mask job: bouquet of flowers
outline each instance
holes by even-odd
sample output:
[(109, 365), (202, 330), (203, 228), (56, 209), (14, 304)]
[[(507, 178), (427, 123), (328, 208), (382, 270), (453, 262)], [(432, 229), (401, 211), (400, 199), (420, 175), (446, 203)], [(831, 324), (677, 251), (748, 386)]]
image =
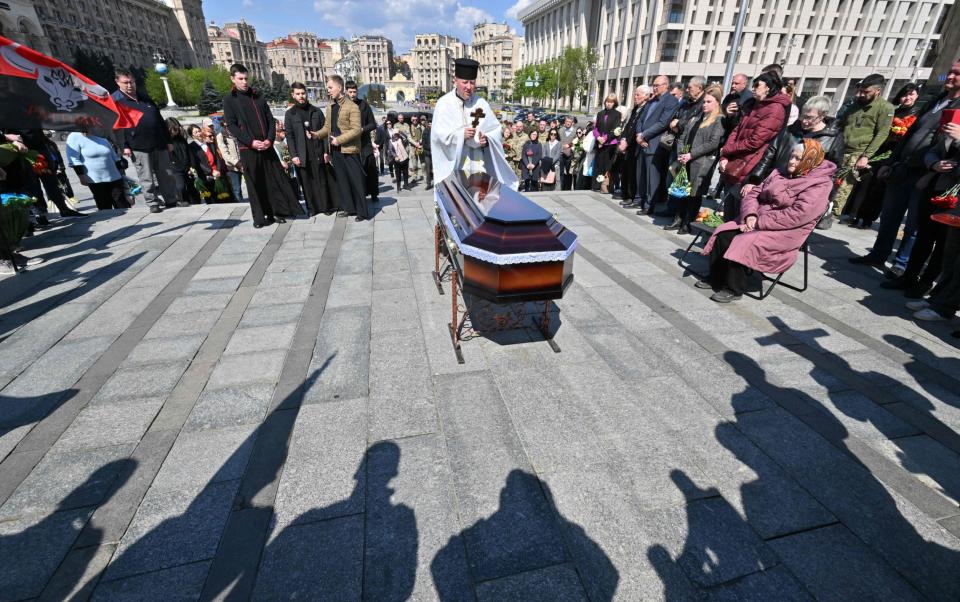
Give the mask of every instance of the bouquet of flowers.
[(199, 177), (195, 169), (191, 168), (190, 172), (193, 178), (194, 187), (202, 201), (207, 202), (207, 200), (211, 198), (212, 194), (206, 185), (203, 178)]
[(216, 201), (225, 202), (229, 200), (232, 196), (229, 188), (226, 184), (223, 177), (221, 177), (216, 179), (214, 186), (214, 190), (213, 194)]
[[(668, 190), (668, 195), (678, 198), (682, 198), (690, 196), (691, 192), (691, 185), (686, 167), (686, 164), (681, 164)], [(680, 147), (678, 154), (682, 155), (688, 153), (688, 147)]]
[(960, 194), (960, 183), (959, 183), (948, 190), (941, 194), (932, 198), (930, 202), (939, 210), (951, 210), (957, 207), (958, 203), (958, 194)]
[(22, 157), (27, 163), (35, 175), (45, 175), (50, 173), (50, 167), (48, 159), (41, 153), (33, 150), (29, 150), (25, 153), (21, 154), (13, 143), (0, 144), (0, 167), (4, 167), (11, 164), (15, 160)]
[(30, 222), (30, 212), (36, 201), (34, 197), (21, 194), (6, 194), (0, 194), (0, 223), (6, 242), (12, 247), (16, 247), (26, 232)]
[[(854, 170), (853, 166), (841, 167), (835, 172), (834, 181), (836, 186), (840, 186), (848, 175), (852, 173), (855, 180), (859, 182), (860, 180), (860, 175), (859, 170)], [(887, 151), (873, 156), (869, 159), (869, 163), (876, 163), (885, 160), (891, 156), (891, 151)], [(867, 170), (872, 168), (868, 165)]]
[(139, 183), (128, 177), (124, 177), (124, 187), (127, 195), (134, 197), (142, 192), (142, 188)]
[(894, 117), (891, 128), (891, 133), (897, 137), (903, 136), (916, 120), (916, 115), (909, 115), (902, 118)]

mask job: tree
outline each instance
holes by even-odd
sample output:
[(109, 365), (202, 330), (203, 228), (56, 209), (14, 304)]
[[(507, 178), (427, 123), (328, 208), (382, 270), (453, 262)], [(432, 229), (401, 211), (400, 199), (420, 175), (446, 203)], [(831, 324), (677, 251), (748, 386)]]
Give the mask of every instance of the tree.
[[(231, 83), (228, 72), (220, 66), (208, 68), (170, 69), (167, 76), (174, 102), (183, 107), (199, 105), (207, 84), (221, 97), (231, 90)], [(165, 104), (166, 94), (160, 76), (155, 72), (151, 70), (147, 75), (145, 84), (148, 94), (159, 104)]]
[(222, 109), (222, 104), (223, 94), (217, 91), (209, 80), (205, 80), (198, 104), (198, 108), (200, 115), (209, 115), (217, 112)]
[(116, 90), (115, 77), (115, 67), (111, 58), (104, 54), (92, 51), (88, 51), (80, 47), (76, 47), (71, 66), (80, 73), (84, 75), (103, 87), (110, 91)]

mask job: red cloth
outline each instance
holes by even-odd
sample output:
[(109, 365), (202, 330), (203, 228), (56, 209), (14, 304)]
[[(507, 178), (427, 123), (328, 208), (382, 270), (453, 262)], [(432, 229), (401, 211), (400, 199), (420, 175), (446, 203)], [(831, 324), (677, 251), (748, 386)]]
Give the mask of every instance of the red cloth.
[(722, 148), (720, 157), (729, 161), (721, 177), (726, 184), (737, 184), (743, 182), (753, 169), (760, 161), (771, 141), (779, 135), (790, 112), (791, 98), (785, 94), (780, 93), (754, 103), (746, 112)]
[(204, 150), (208, 164), (211, 170), (216, 170), (217, 168), (215, 158), (212, 149), (212, 145), (206, 143)]
[(776, 274), (784, 272), (795, 263), (800, 248), (826, 209), (833, 186), (832, 178), (837, 168), (832, 162), (825, 160), (805, 176), (790, 178), (776, 170), (762, 183), (751, 190), (741, 201), (741, 213), (737, 221), (731, 221), (717, 227), (704, 249), (703, 254), (708, 254), (713, 247), (716, 235), (720, 232), (738, 229), (745, 218), (751, 215), (757, 215), (756, 229), (735, 236), (723, 258), (764, 273)]

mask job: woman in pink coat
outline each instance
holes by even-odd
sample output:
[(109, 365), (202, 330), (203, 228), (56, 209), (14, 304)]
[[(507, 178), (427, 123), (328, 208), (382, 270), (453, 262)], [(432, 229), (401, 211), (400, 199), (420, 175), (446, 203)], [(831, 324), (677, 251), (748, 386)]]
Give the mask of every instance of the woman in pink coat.
[(806, 139), (794, 148), (784, 173), (776, 170), (743, 198), (739, 220), (725, 223), (716, 229), (704, 249), (703, 254), (710, 256), (710, 276), (708, 280), (696, 282), (697, 288), (712, 288), (715, 292), (710, 298), (716, 302), (725, 303), (740, 299), (746, 287), (749, 269), (765, 273), (782, 273), (795, 263), (800, 248), (826, 209), (833, 183), (832, 177), (837, 168), (832, 162), (824, 160), (824, 151), (816, 139)]

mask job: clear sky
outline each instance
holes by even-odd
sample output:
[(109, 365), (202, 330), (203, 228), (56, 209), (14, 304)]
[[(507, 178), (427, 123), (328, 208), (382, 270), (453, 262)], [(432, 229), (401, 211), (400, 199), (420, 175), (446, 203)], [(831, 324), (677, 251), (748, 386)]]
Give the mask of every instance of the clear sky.
[(203, 7), (207, 21), (213, 20), (220, 24), (243, 18), (255, 27), (260, 41), (266, 41), (297, 31), (313, 32), (322, 37), (347, 37), (364, 34), (381, 34), (393, 40), (395, 53), (402, 53), (410, 48), (415, 33), (441, 33), (454, 35), (465, 42), (470, 43), (474, 23), (485, 21), (507, 22), (522, 35), (522, 28), (516, 20), (516, 11), (529, 4), (531, 0), (204, 0)]

